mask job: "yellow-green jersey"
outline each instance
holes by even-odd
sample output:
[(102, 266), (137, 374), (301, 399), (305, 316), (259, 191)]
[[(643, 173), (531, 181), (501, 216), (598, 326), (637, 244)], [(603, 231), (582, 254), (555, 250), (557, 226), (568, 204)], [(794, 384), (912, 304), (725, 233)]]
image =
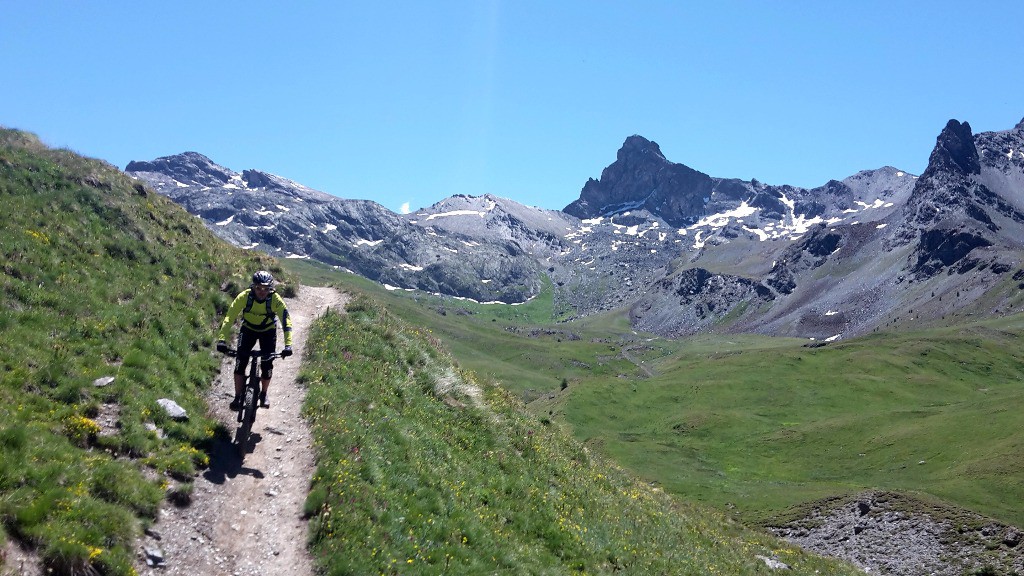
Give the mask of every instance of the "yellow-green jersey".
[(275, 292), (271, 293), (265, 301), (257, 301), (250, 288), (243, 291), (233, 301), (222, 323), (217, 336), (218, 340), (227, 340), (236, 319), (241, 315), (243, 327), (255, 332), (263, 332), (276, 329), (277, 319), (280, 318), (284, 336), (284, 346), (292, 346), (292, 323), (285, 303), (282, 297)]

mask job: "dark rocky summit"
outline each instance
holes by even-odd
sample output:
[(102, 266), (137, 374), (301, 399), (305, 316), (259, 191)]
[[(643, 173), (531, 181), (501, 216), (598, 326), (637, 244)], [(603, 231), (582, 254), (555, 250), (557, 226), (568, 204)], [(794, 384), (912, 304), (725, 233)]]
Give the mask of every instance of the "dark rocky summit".
[(643, 209), (659, 216), (669, 225), (679, 227), (694, 223), (697, 219), (705, 214), (706, 199), (711, 197), (715, 182), (711, 177), (681, 164), (671, 163), (665, 158), (657, 144), (640, 136), (635, 135), (627, 138), (617, 155), (616, 161), (603, 170), (600, 180), (591, 179), (585, 184), (579, 199), (568, 205), (563, 212), (581, 218), (611, 215), (633, 210)]

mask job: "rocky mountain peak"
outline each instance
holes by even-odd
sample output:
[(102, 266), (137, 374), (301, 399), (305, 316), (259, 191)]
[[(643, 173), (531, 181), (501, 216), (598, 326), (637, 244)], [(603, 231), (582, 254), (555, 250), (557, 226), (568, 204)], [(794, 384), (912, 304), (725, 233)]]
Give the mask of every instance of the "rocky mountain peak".
[(1014, 236), (1024, 220), (1024, 213), (1017, 204), (1022, 177), (1021, 164), (1015, 163), (1013, 157), (1019, 141), (1015, 131), (974, 135), (968, 123), (950, 120), (937, 138), (929, 163), (903, 210), (904, 217), (892, 239), (891, 246), (914, 244), (914, 264), (910, 270), (914, 279), (929, 278), (944, 272), (962, 273), (975, 268), (988, 267), (993, 270), (1008, 270), (1016, 258), (1012, 251), (1000, 255), (998, 249), (988, 250), (996, 236)]
[(978, 152), (970, 125), (966, 122), (961, 123), (951, 118), (936, 140), (936, 145), (929, 159), (929, 166), (921, 177), (926, 178), (937, 172), (958, 172), (965, 175), (980, 173), (980, 164)]
[(131, 161), (124, 170), (128, 172), (151, 173), (162, 174), (182, 183), (193, 183), (205, 186), (222, 186), (231, 180), (234, 172), (217, 164), (202, 154), (192, 151), (158, 158), (151, 161)]
[(578, 218), (592, 218), (600, 216), (609, 216), (632, 210), (646, 210), (663, 218), (672, 226), (681, 226), (691, 223), (704, 214), (706, 199), (711, 197), (714, 184), (711, 177), (681, 164), (668, 161), (656, 143), (638, 135), (634, 135), (627, 138), (617, 153), (617, 160), (604, 169), (599, 180), (589, 179), (578, 198), (562, 211)]
[(657, 143), (647, 139), (639, 135), (633, 135), (628, 137), (620, 148), (617, 153), (617, 160), (621, 162), (628, 162), (632, 160), (634, 163), (651, 162), (668, 162)]

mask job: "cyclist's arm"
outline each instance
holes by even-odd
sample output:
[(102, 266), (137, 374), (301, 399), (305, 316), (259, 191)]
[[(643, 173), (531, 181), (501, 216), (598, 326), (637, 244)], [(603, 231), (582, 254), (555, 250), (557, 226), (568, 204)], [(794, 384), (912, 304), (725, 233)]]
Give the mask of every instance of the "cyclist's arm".
[(225, 316), (217, 333), (217, 340), (222, 340), (227, 341), (234, 323), (238, 316), (244, 308), (248, 294), (244, 291), (235, 298), (230, 306)]
[(281, 321), (282, 328), (284, 335), (284, 346), (292, 346), (292, 325), (291, 318), (286, 305), (282, 297), (275, 292), (273, 295), (272, 307), (279, 317)]

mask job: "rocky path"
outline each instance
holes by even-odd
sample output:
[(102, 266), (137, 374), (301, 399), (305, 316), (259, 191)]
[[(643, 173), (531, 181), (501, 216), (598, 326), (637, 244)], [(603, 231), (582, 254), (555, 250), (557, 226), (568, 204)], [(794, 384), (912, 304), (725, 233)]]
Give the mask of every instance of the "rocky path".
[[(139, 542), (140, 556), (136, 568), (140, 575), (187, 575), (192, 576), (251, 575), (312, 576), (313, 565), (306, 548), (307, 526), (303, 517), (303, 506), (314, 465), (310, 433), (301, 413), (305, 392), (296, 381), (309, 327), (328, 308), (342, 309), (348, 297), (332, 288), (301, 287), (297, 298), (286, 299), (293, 322), (295, 355), (288, 359), (275, 361), (274, 376), (269, 397), (271, 408), (258, 411), (249, 450), (243, 460), (226, 440), (215, 447), (209, 468), (195, 480), (191, 504), (182, 508), (166, 503), (156, 523)], [(232, 396), (232, 364), (226, 360), (207, 398), (213, 414), (233, 432), (237, 425), (227, 406)]]

